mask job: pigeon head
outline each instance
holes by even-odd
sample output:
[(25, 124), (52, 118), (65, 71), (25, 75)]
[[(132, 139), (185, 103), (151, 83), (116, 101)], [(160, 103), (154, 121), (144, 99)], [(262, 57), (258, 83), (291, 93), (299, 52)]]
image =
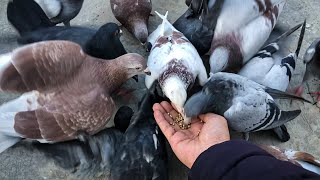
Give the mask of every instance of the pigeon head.
[(207, 98), (208, 98), (203, 92), (199, 92), (193, 95), (193, 96), (189, 98), (184, 107), (185, 111), (185, 116), (189, 118), (196, 117), (201, 114), (206, 113), (205, 111), (207, 106), (208, 106), (208, 102), (209, 102)]
[(116, 59), (117, 64), (121, 66), (123, 71), (126, 71), (127, 73), (127, 78), (130, 78), (136, 75), (142, 74), (146, 74), (145, 69), (147, 69), (146, 61), (141, 55), (134, 53), (128, 53), (130, 54), (123, 55)]
[(146, 22), (139, 20), (135, 20), (131, 26), (133, 27), (130, 28), (135, 37), (143, 44), (145, 44), (147, 41), (148, 35), (148, 31), (147, 27)]
[(187, 93), (186, 89), (185, 84), (181, 79), (176, 76), (172, 76), (172, 77), (167, 78), (163, 84), (163, 85), (162, 89), (165, 95), (169, 98), (172, 103), (172, 104), (180, 114), (181, 113), (183, 116), (184, 114), (183, 106), (187, 99)]
[(117, 24), (113, 23), (107, 23), (99, 28), (99, 29), (89, 42), (87, 43), (86, 48), (88, 52), (87, 53), (92, 55), (93, 56), (105, 59), (113, 59), (118, 57), (127, 53), (122, 44), (120, 40), (121, 34), (122, 36), (122, 31)]
[(315, 40), (309, 47), (306, 52), (304, 56), (303, 62), (305, 63), (303, 64), (307, 64), (311, 63), (312, 60), (315, 60), (320, 62), (320, 38), (319, 38)]

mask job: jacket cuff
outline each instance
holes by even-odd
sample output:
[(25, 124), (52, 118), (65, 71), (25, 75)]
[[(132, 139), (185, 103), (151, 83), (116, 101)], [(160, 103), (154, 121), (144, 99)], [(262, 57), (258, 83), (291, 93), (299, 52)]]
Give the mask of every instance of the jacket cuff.
[(268, 156), (273, 156), (256, 146), (246, 141), (240, 140), (230, 140), (213, 146), (208, 149), (201, 154), (200, 155), (195, 162), (192, 167), (189, 174), (190, 179), (205, 179), (210, 176), (214, 175), (215, 179), (219, 179), (223, 177), (227, 173), (237, 164), (248, 157), (253, 156), (259, 155)]

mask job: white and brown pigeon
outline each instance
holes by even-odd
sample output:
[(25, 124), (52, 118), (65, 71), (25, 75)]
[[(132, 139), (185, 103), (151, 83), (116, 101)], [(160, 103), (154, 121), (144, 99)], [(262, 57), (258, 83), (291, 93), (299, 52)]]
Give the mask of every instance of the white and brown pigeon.
[(295, 118), (301, 113), (301, 110), (288, 111), (284, 111), (280, 109), (274, 100), (278, 98), (295, 99), (308, 102), (302, 98), (291, 95), (284, 92), (269, 88), (259, 84), (245, 77), (236, 74), (221, 72), (215, 74), (211, 74), (209, 81), (205, 84), (202, 90), (189, 98), (184, 107), (187, 118), (196, 117), (201, 114), (212, 112), (223, 116), (227, 119), (229, 127), (235, 131), (245, 133), (247, 139), (249, 139), (249, 132), (252, 132), (271, 129), (278, 127)]
[(225, 0), (216, 25), (214, 35), (209, 53), (210, 55), (210, 68), (212, 73), (222, 72), (221, 71), (237, 73), (244, 64), (256, 54), (268, 38), (287, 0)]
[(276, 158), (283, 161), (287, 161), (292, 163), (305, 169), (313, 172), (320, 175), (320, 160), (310, 154), (305, 152), (288, 149), (282, 149), (278, 147), (274, 146), (262, 145), (258, 145), (259, 147), (263, 149), (270, 154)]
[(18, 98), (8, 102), (0, 106), (0, 115), (1, 119), (0, 128), (0, 152), (5, 150), (23, 138), (35, 140), (45, 143), (51, 143), (65, 141), (79, 138), (86, 134), (92, 135), (105, 128), (107, 123), (114, 113), (116, 109), (115, 104), (110, 95), (122, 85), (127, 80), (137, 74), (143, 74), (146, 67), (146, 63), (144, 58), (137, 54), (127, 54), (113, 60), (107, 61), (89, 56), (83, 52), (80, 46), (74, 43), (65, 41), (48, 41), (28, 45), (17, 49), (11, 52), (0, 56), (0, 90), (7, 92), (15, 92), (24, 93)]
[[(163, 21), (153, 33), (148, 37), (148, 41), (152, 46), (150, 54), (148, 58), (148, 67), (152, 75), (146, 77), (146, 85), (149, 89), (155, 80), (158, 80), (164, 93), (170, 100), (175, 108), (182, 114), (184, 114), (183, 106), (187, 98), (187, 89), (192, 86), (198, 77), (199, 84), (202, 86), (207, 82), (207, 73), (202, 61), (197, 51), (187, 38), (182, 33), (175, 29), (167, 19), (167, 12), (165, 16), (156, 13), (160, 16)], [(185, 125), (189, 124), (188, 120), (185, 119)]]

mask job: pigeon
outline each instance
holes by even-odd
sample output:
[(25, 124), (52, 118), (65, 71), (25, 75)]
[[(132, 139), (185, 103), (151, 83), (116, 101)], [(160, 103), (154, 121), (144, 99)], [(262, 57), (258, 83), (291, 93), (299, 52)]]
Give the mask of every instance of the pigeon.
[[(292, 28), (280, 36), (273, 42), (263, 48), (250, 60), (243, 67), (238, 74), (265, 86), (282, 91), (286, 91), (287, 88), (291, 79), (291, 77), (296, 66), (296, 61), (298, 57), (302, 43), (305, 29), (305, 22), (302, 24), (300, 24)], [(287, 56), (283, 57), (277, 53), (280, 49), (279, 41), (287, 37), (301, 27), (303, 25), (300, 35), (296, 51), (293, 53), (291, 53)]]
[(308, 153), (300, 151), (297, 151), (289, 149), (281, 149), (277, 147), (273, 146), (262, 145), (258, 145), (259, 147), (263, 149), (276, 158), (283, 161), (287, 161), (292, 163), (305, 169), (320, 175), (320, 163), (319, 159), (317, 159), (312, 155)]
[[(23, 0), (22, 2), (16, 3), (9, 2), (7, 9), (8, 19), (11, 23), (19, 32), (21, 36), (18, 40), (18, 44), (27, 44), (41, 41), (54, 40), (66, 40), (74, 42), (79, 44), (87, 54), (94, 57), (104, 59), (113, 59), (125, 54), (127, 53), (120, 40), (122, 32), (116, 23), (107, 23), (99, 28), (98, 30), (93, 29), (84, 27), (69, 27), (55, 26), (51, 23), (37, 3), (32, 0)], [(26, 9), (33, 9), (33, 11), (27, 12), (26, 13)]]
[(245, 63), (255, 55), (263, 45), (268, 38), (286, 2), (286, 0), (242, 0), (225, 0), (216, 24), (213, 40), (208, 54), (210, 54), (210, 70), (213, 74), (221, 71), (228, 72), (237, 73)]
[(281, 110), (275, 102), (273, 98), (295, 99), (308, 102), (302, 98), (291, 95), (284, 92), (269, 88), (259, 84), (245, 77), (236, 74), (221, 72), (212, 75), (201, 91), (189, 98), (184, 107), (185, 111), (185, 116), (189, 118), (196, 117), (201, 114), (212, 112), (223, 116), (227, 119), (229, 127), (235, 131), (244, 133), (246, 140), (249, 140), (249, 132), (272, 129), (278, 127), (295, 118), (301, 113), (301, 110), (287, 111)]
[[(183, 106), (187, 98), (188, 87), (190, 89), (195, 82), (197, 77), (200, 85), (202, 86), (208, 81), (207, 73), (202, 61), (197, 51), (184, 35), (173, 27), (167, 19), (168, 11), (165, 16), (164, 16), (156, 12), (163, 21), (153, 33), (148, 37), (148, 41), (152, 46), (152, 47), (147, 64), (152, 76), (147, 76), (145, 80), (146, 87), (149, 88), (155, 80), (158, 80), (163, 91), (166, 97), (169, 98), (173, 105), (178, 111), (179, 113), (184, 114)], [(191, 123), (186, 121), (186, 124)]]
[(7, 18), (8, 20), (14, 27), (19, 33), (21, 36), (25, 33), (48, 27), (55, 26), (55, 24), (50, 21), (44, 12), (38, 4), (33, 0), (13, 0), (8, 2), (7, 7)]
[(50, 158), (54, 160), (55, 164), (61, 167), (66, 170), (70, 171), (74, 176), (81, 178), (86, 178), (95, 177), (104, 174), (110, 174), (110, 170), (112, 166), (113, 160), (117, 150), (120, 147), (123, 140), (123, 135), (130, 123), (131, 118), (133, 114), (133, 110), (126, 106), (121, 106), (117, 112), (114, 118), (115, 127), (108, 128), (103, 130), (96, 134), (91, 136), (85, 136), (87, 141), (72, 140), (72, 141), (58, 143), (52, 144), (33, 143), (29, 148), (35, 148), (44, 153), (46, 157)]
[[(296, 26), (291, 29), (280, 36), (273, 42), (263, 48), (247, 63), (243, 67), (238, 74), (265, 86), (281, 91), (286, 91), (296, 66), (296, 61), (298, 57), (301, 46), (303, 39), (305, 28), (305, 22), (303, 25), (297, 47), (295, 53), (291, 53), (284, 57), (279, 51), (280, 48), (279, 41), (285, 38), (302, 26), (302, 24)], [(286, 129), (285, 125), (283, 125), (274, 129), (274, 131), (282, 142), (287, 142), (290, 138), (290, 136)]]
[[(82, 7), (84, 0), (34, 0), (43, 10), (52, 23), (57, 24), (62, 22), (65, 26), (70, 26), (70, 21), (78, 15)], [(24, 0), (18, 0), (19, 1), (26, 1)], [(17, 1), (17, 0), (13, 0), (13, 1)]]
[(159, 103), (165, 100), (159, 84), (156, 80), (141, 101), (140, 100), (138, 111), (136, 112), (131, 120), (130, 124), (124, 135), (124, 140), (121, 145), (117, 150), (116, 154), (113, 160), (113, 164), (111, 168), (111, 173), (110, 180), (134, 179), (145, 180), (155, 179), (164, 180), (168, 179), (167, 165), (166, 142), (165, 138), (154, 119), (152, 107), (154, 103)]
[(22, 138), (36, 140), (42, 143), (53, 143), (77, 139), (84, 134), (95, 134), (104, 129), (112, 116), (115, 112), (115, 104), (110, 95), (116, 90), (125, 82), (134, 75), (143, 74), (146, 67), (146, 63), (144, 58), (137, 54), (127, 54), (113, 60), (106, 61), (92, 57), (84, 53), (79, 45), (68, 41), (49, 41), (31, 44), (21, 47), (9, 53), (0, 56), (0, 90), (6, 92), (13, 92), (24, 93), (19, 97), (0, 106), (0, 115), (1, 119), (0, 128), (0, 152), (5, 150)]
[(149, 18), (152, 8), (152, 4), (151, 0), (110, 0), (111, 8), (114, 15), (117, 20), (131, 33), (143, 44), (145, 44), (147, 40), (148, 36), (148, 22)]
[[(189, 7), (186, 12), (177, 19), (173, 24), (176, 29), (183, 33), (194, 46), (197, 50), (201, 56), (206, 54), (209, 51), (213, 37), (215, 28), (224, 0), (193, 0), (192, 3), (187, 0), (186, 3)], [(212, 5), (208, 8), (208, 2)]]
[[(308, 81), (314, 79), (320, 79), (319, 73), (320, 65), (320, 38), (318, 38), (314, 40), (307, 49), (304, 56), (303, 61), (303, 62), (306, 66), (306, 70), (301, 85), (296, 88), (295, 89), (295, 93), (297, 96), (301, 96), (303, 92), (304, 86), (307, 82)], [(318, 95), (317, 101), (319, 102), (320, 100), (320, 93), (318, 92), (310, 92), (310, 94)]]

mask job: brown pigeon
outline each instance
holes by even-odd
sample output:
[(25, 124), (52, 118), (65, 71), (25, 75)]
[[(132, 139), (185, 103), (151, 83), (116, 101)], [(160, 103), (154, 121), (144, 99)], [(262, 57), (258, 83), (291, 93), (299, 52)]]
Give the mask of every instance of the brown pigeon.
[(147, 41), (148, 35), (148, 27), (147, 29), (149, 17), (152, 9), (152, 5), (151, 0), (110, 0), (111, 8), (113, 13), (115, 17), (119, 22), (143, 44)]
[(109, 96), (122, 85), (127, 80), (137, 74), (143, 74), (146, 67), (146, 62), (144, 58), (137, 54), (127, 54), (113, 60), (106, 61), (92, 57), (84, 53), (79, 45), (71, 42), (63, 41), (47, 41), (32, 44), (19, 48), (10, 53), (6, 54), (0, 56), (0, 90), (8, 92), (15, 92), (24, 93), (20, 97), (0, 106), (0, 153), (16, 143), (22, 138), (37, 140), (44, 143), (51, 143), (65, 141), (80, 138), (84, 134), (92, 135), (105, 128), (107, 123), (115, 112), (116, 108), (113, 99)]
[(320, 161), (310, 154), (305, 152), (292, 150), (286, 149), (288, 150), (281, 149), (277, 147), (273, 146), (261, 145), (258, 146), (263, 149), (276, 158), (283, 161), (287, 161), (299, 166), (303, 167), (303, 168), (318, 174), (320, 174)]

